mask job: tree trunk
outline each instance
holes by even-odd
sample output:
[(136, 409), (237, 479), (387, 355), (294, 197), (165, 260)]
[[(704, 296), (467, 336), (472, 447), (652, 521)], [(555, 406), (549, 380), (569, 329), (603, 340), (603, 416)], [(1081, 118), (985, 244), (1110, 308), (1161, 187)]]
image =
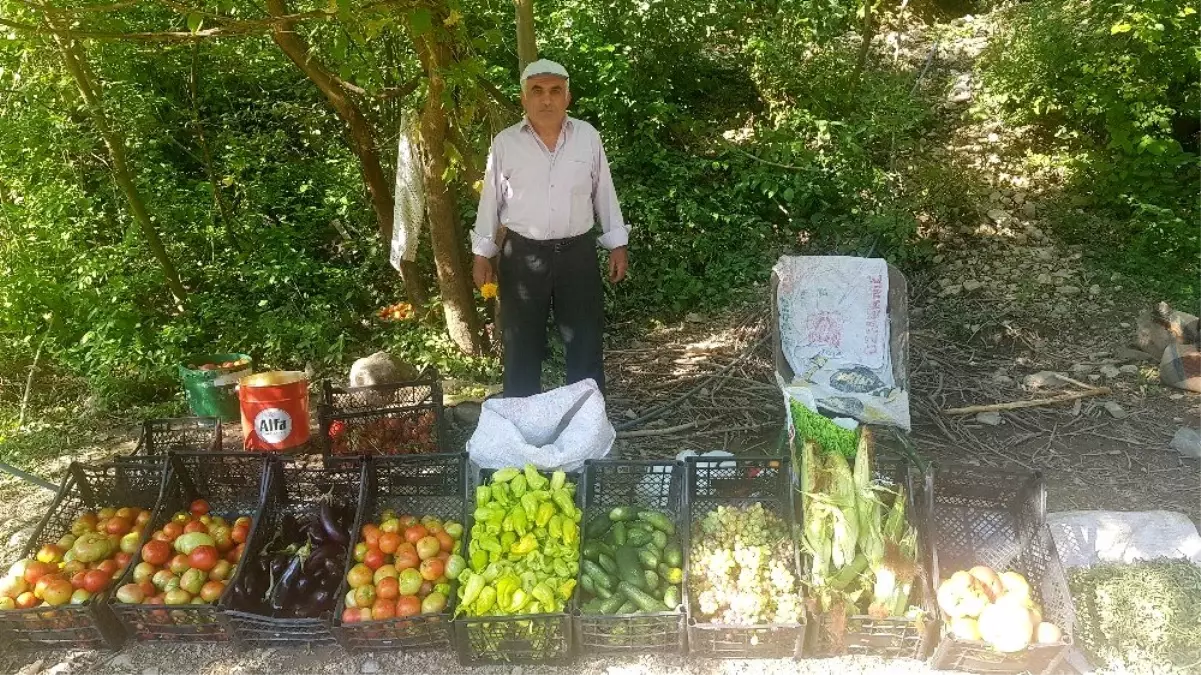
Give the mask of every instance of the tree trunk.
[(90, 111), (93, 122), (104, 141), (112, 161), (114, 177), (125, 196), (152, 253), (162, 268), (169, 288), (178, 302), (184, 302), (188, 295), (149, 215), (128, 166), (123, 138), (109, 123), (100, 98), (100, 93), (93, 85), (85, 69), (85, 56), (79, 44), (56, 33), (54, 39), (62, 54), (66, 66), (76, 83), (78, 89)]
[[(390, 181), (384, 174), (375, 143), (375, 130), (343, 86), (310, 51), (306, 42), (297, 34), (295, 21), (285, 21), (275, 25), (272, 31), (273, 40), (296, 66), (317, 86), (329, 103), (348, 126), (351, 149), (359, 159), (362, 175), (371, 199), (384, 245), (389, 246), (391, 241), (394, 210), (394, 200), (390, 190)], [(427, 303), (428, 297), (415, 264), (408, 261), (401, 261), (400, 271), (410, 303), (420, 307)], [(286, 0), (266, 0), (267, 11), (273, 16), (282, 16), (290, 13)]]
[(464, 262), (464, 254), (458, 238), (457, 216), (452, 194), (443, 177), (447, 168), (446, 152), (448, 141), (449, 126), (443, 104), (446, 85), (442, 70), (451, 60), (448, 48), (431, 31), (423, 35), (414, 35), (415, 46), (428, 79), (427, 97), (421, 113), (420, 131), (423, 149), (423, 166), (431, 239), (448, 331), (451, 337), (463, 351), (473, 354), (482, 354), (488, 349), (475, 306), (470, 275)]
[(865, 67), (870, 51), (871, 43), (875, 33), (875, 26), (873, 12), (873, 4), (874, 0), (864, 0), (864, 9), (863, 36), (856, 65), (851, 78), (853, 85), (857, 86)]
[(204, 125), (200, 115), (198, 98), (199, 42), (193, 44), (193, 51), (189, 82), (189, 87), (194, 128), (201, 151), (205, 170), (214, 200), (217, 205), (227, 235), (231, 241), (241, 248), (243, 243), (235, 225), (230, 207), (223, 193), (214, 167), (212, 155), (204, 130)]
[(514, 0), (516, 17), (516, 25), (519, 61), (519, 72), (524, 70), (527, 65), (538, 59), (538, 51), (535, 30), (533, 4), (534, 0)]

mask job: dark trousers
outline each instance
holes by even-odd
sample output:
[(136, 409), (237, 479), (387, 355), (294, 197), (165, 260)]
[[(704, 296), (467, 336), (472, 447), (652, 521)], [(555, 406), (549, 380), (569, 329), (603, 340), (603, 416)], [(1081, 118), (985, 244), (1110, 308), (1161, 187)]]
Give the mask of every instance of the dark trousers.
[(603, 367), (602, 342), (604, 325), (603, 294), (595, 236), (591, 233), (567, 239), (543, 241), (525, 238), (510, 231), (505, 238), (499, 260), (499, 294), (504, 313), (503, 332), (504, 354), (504, 396), (523, 397), (540, 393), (542, 365), (546, 350), (548, 317), (553, 305), (555, 320), (565, 344), (567, 384), (592, 377), (603, 391), (605, 383)]

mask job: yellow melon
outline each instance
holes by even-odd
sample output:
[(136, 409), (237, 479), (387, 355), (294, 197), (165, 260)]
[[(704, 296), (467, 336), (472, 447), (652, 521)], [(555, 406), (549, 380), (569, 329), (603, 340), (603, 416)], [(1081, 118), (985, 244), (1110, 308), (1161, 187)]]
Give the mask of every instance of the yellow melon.
[(1001, 583), (1006, 594), (1011, 594), (1023, 595), (1028, 598), (1032, 595), (1029, 583), (1024, 576), (1015, 572), (1005, 572), (1000, 575)]
[(963, 640), (980, 640), (981, 636), (977, 620), (969, 617), (958, 617), (951, 620), (949, 627), (950, 632), (955, 638)]
[(1022, 651), (1029, 646), (1035, 630), (1032, 613), (1025, 607), (1015, 602), (994, 603), (985, 608), (981, 614), (978, 623), (981, 637), (998, 651), (1005, 653)]
[(1063, 635), (1061, 628), (1052, 623), (1046, 622), (1042, 622), (1037, 625), (1035, 636), (1035, 641), (1040, 644), (1051, 645), (1062, 643)]
[(937, 592), (938, 605), (949, 618), (965, 617), (977, 617), (987, 604), (989, 600), (983, 587), (976, 579), (967, 573), (962, 571), (955, 573), (952, 577), (941, 583)]
[(983, 586), (990, 600), (993, 600), (1002, 593), (1004, 589), (1000, 577), (994, 570), (989, 567), (981, 565), (972, 568), (967, 572)]

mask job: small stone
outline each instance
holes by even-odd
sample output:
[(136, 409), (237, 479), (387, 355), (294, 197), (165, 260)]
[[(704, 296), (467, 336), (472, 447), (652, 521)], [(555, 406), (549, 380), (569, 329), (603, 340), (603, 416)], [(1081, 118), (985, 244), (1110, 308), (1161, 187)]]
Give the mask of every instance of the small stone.
[(1074, 375), (1081, 375), (1090, 373), (1096, 368), (1092, 365), (1088, 364), (1075, 364), (1070, 368), (1070, 373)]
[(1002, 198), (1002, 194), (998, 191), (992, 191), (989, 196), (989, 200), (992, 202), (1000, 202)]
[(1109, 280), (1112, 282), (1119, 281), (1122, 277), (1121, 273), (1115, 272), (1113, 273), (1112, 273)]
[(996, 412), (980, 412), (975, 417), (977, 422), (990, 426), (997, 426), (1002, 423), (1002, 419), (1000, 413)]
[(1196, 429), (1188, 427), (1182, 427), (1177, 431), (1172, 440), (1170, 447), (1186, 457), (1197, 459), (1201, 459), (1201, 432)]
[(1125, 419), (1129, 414), (1118, 404), (1112, 401), (1108, 401), (1103, 404), (1105, 409), (1114, 419)]
[(1089, 292), (1090, 296), (1096, 296), (1100, 294), (1102, 290), (1099, 285), (1094, 284), (1090, 287)]
[(142, 670), (142, 675), (160, 675), (161, 669), (155, 666), (151, 666)]
[(1026, 201), (1026, 197), (1025, 193), (1021, 192), (1015, 192), (1013, 196), (1013, 201), (1017, 204), (1021, 205)]
[(962, 289), (961, 285), (956, 284), (943, 288), (941, 295), (945, 296), (954, 296), (959, 294)]
[(998, 224), (1002, 224), (1011, 219), (1010, 213), (1002, 209), (990, 209), (987, 213), (988, 217)]
[(1119, 366), (1119, 372), (1126, 374), (1135, 374), (1139, 372), (1139, 367), (1135, 365), (1130, 364)]
[(1112, 379), (1117, 378), (1120, 374), (1120, 370), (1115, 366), (1108, 364), (1101, 366), (1100, 371), (1103, 376), (1108, 379)]
[(1140, 350), (1128, 348), (1117, 349), (1115, 356), (1119, 361), (1136, 363), (1147, 362), (1153, 362), (1154, 358), (1149, 354)]
[(691, 312), (686, 314), (684, 318), (686, 322), (691, 323), (704, 323), (705, 319), (698, 313)]
[(1181, 400), (1184, 398), (1184, 394), (1174, 393), (1176, 394), (1170, 394), (1168, 399), (1176, 401)]
[(1101, 380), (1101, 375), (1095, 373), (1093, 374), (1089, 374), (1087, 377), (1090, 382), (1097, 382)]
[(967, 292), (971, 292), (977, 290), (982, 286), (981, 282), (974, 280), (968, 280), (963, 283), (963, 290)]
[(19, 675), (31, 675), (40, 672), (44, 664), (44, 660), (39, 659), (21, 668), (18, 672)]
[(627, 419), (634, 420), (638, 419), (638, 415), (633, 409), (628, 409), (624, 411), (624, 415)]
[(1036, 209), (1035, 205), (1031, 202), (1026, 202), (1021, 208), (1023, 215), (1033, 218), (1036, 214)]
[(1130, 328), (1131, 324), (1128, 322), (1122, 322), (1118, 325), (1123, 328)]
[(933, 256), (932, 262), (935, 264), (941, 264), (945, 260), (945, 256), (941, 254)]
[(1005, 375), (997, 374), (992, 378), (995, 383), (1002, 384), (1013, 384), (1013, 379)]
[(378, 662), (373, 659), (367, 659), (362, 664), (360, 668), (360, 672), (366, 674), (372, 674), (380, 672), (380, 666)]
[(1059, 288), (1058, 292), (1063, 295), (1070, 296), (1078, 295), (1080, 293), (1080, 289), (1078, 287), (1069, 285), (1064, 285)]
[(120, 652), (113, 659), (109, 661), (107, 665), (111, 668), (116, 669), (126, 669), (132, 667), (132, 658), (130, 654), (124, 652)]
[(1037, 283), (1044, 285), (1049, 285), (1053, 283), (1051, 275), (1044, 273), (1038, 275), (1037, 280), (1036, 278)]
[(61, 675), (70, 671), (70, 664), (64, 662), (60, 662), (45, 671), (44, 675)]
[(1023, 382), (1026, 389), (1059, 388), (1065, 386), (1066, 382), (1060, 378), (1058, 374), (1052, 371), (1042, 371), (1025, 376)]
[(510, 672), (510, 675), (523, 675), (525, 669), (521, 666), (514, 666)]

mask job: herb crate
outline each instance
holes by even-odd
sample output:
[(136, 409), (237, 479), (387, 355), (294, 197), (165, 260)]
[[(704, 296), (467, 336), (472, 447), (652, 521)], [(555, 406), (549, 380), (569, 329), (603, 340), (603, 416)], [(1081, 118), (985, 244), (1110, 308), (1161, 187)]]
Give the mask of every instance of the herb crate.
[(1055, 645), (1033, 645), (1018, 653), (1000, 653), (982, 641), (957, 639), (945, 631), (932, 659), (934, 668), (993, 674), (1052, 673), (1060, 669), (1071, 648), (1076, 614), (1065, 574), (1046, 523), (1046, 487), (1039, 472), (1013, 472), (966, 465), (939, 465), (934, 474), (929, 525), (936, 547), (932, 554), (933, 587), (956, 571), (984, 564), (999, 572), (1012, 570), (1025, 576), (1045, 618), (1061, 628), (1065, 639)]
[[(241, 453), (206, 453), (174, 453), (169, 456), (167, 474), (159, 501), (144, 534), (143, 544), (178, 512), (187, 512), (193, 501), (203, 499), (207, 500), (211, 515), (221, 515), (232, 525), (237, 518), (243, 516), (257, 517), (261, 505), (268, 463), (264, 455)], [(194, 642), (226, 642), (231, 640), (217, 604), (191, 604), (168, 607), (151, 604), (122, 604), (110, 594), (108, 605), (135, 641)], [(143, 560), (140, 547), (130, 565), (113, 589), (133, 582), (134, 567)]]
[(682, 462), (662, 461), (587, 460), (584, 469), (584, 527), (595, 518), (608, 518), (609, 510), (618, 506), (632, 505), (669, 513), (676, 528), (676, 536), (685, 555), (682, 566), (685, 576), (681, 586), (681, 604), (664, 612), (621, 615), (584, 614), (579, 608), (581, 587), (578, 583), (573, 613), (576, 639), (582, 652), (594, 655), (687, 653), (686, 628), (688, 549), (684, 502), (684, 466)]
[[(56, 543), (63, 534), (70, 532), (72, 524), (82, 514), (106, 507), (138, 507), (152, 511), (159, 499), (166, 471), (165, 457), (137, 457), (120, 459), (106, 464), (91, 465), (72, 462), (52, 504), (32, 535), (22, 554), (22, 559), (33, 558), (42, 545)], [(82, 604), (0, 611), (0, 634), (4, 644), (18, 648), (118, 649), (125, 639), (125, 631), (105, 600), (115, 587), (111, 585)]]
[[(380, 515), (386, 510), (418, 517), (433, 515), (443, 520), (464, 523), (466, 518), (464, 493), (467, 473), (467, 457), (465, 452), (414, 456), (371, 457), (366, 462), (366, 475), (351, 536), (351, 551), (360, 542), (363, 524), (379, 521)], [(409, 651), (449, 648), (454, 642), (453, 615), (457, 597), (457, 582), (452, 581), (446, 610), (439, 614), (350, 623), (342, 622), (348, 586), (345, 573), (337, 593), (338, 600), (334, 614), (334, 630), (339, 642), (348, 652), (357, 653), (373, 651)], [(353, 557), (348, 556), (346, 570), (353, 566)]]
[[(686, 503), (687, 523), (697, 523), (710, 511), (719, 506), (749, 505), (758, 502), (781, 518), (789, 531), (793, 546), (792, 570), (799, 582), (799, 551), (795, 543), (793, 491), (788, 459), (772, 457), (715, 457), (696, 456), (687, 458), (685, 465)], [(780, 658), (801, 656), (804, 647), (806, 627), (803, 614), (798, 622), (751, 625), (734, 625), (708, 622), (699, 619), (695, 608), (696, 598), (689, 594), (688, 615), (688, 641), (690, 654), (712, 658)], [(689, 551), (691, 562), (694, 551)]]
[(411, 382), (348, 388), (337, 387), (325, 380), (319, 412), (320, 443), (325, 456), (361, 456), (427, 454), (439, 453), (444, 441), (442, 387), (437, 374), (425, 379)]

